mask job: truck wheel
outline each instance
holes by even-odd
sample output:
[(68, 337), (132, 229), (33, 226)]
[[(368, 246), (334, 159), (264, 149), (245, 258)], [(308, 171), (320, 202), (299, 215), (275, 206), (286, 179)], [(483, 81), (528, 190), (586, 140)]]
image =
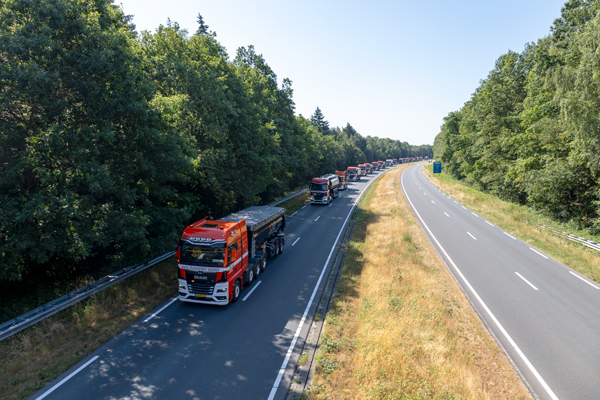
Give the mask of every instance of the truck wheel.
[(260, 262), (260, 266), (261, 272), (264, 272), (266, 268), (267, 264), (266, 259), (263, 257)]
[(234, 284), (231, 302), (235, 302), (239, 299), (241, 292), (241, 284), (239, 279), (237, 279)]
[(254, 266), (253, 267), (254, 271), (255, 279), (259, 279), (258, 278), (261, 272), (260, 262), (259, 262)]
[(285, 241), (281, 240), (279, 242), (279, 254), (283, 253), (284, 247), (284, 242)]
[(247, 286), (251, 284), (254, 280), (255, 279), (255, 275), (254, 268), (248, 268), (247, 273), (247, 280), (246, 284)]

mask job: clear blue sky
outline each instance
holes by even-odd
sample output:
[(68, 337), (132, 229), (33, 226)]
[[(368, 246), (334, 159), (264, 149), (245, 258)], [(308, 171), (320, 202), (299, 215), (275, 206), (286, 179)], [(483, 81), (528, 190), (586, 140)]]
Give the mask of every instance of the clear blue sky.
[(344, 127), (348, 122), (363, 136), (386, 137), (415, 145), (432, 144), (446, 115), (461, 108), (492, 68), (496, 60), (509, 50), (521, 52), (527, 42), (534, 42), (550, 33), (550, 27), (567, 0), (432, 0), (428, 1), (384, 0), (355, 1), (348, 0), (115, 0), (115, 4), (121, 4), (125, 13), (133, 15), (138, 32), (145, 30), (153, 31), (169, 19), (192, 33), (197, 29), (197, 13), (201, 15), (233, 60), (238, 47), (254, 45), (257, 53), (262, 54), (281, 82), (285, 77), (292, 80), (297, 114), (309, 118), (318, 106), (332, 127)]

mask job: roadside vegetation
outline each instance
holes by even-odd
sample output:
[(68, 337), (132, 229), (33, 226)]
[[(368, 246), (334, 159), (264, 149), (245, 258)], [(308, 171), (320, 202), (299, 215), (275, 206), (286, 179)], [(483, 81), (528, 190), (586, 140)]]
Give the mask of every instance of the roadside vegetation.
[(426, 178), (443, 191), (454, 199), (508, 232), (575, 270), (590, 279), (600, 283), (600, 252), (556, 235), (540, 227), (545, 226), (600, 242), (600, 235), (592, 235), (589, 230), (578, 229), (578, 222), (573, 220), (569, 223), (560, 223), (543, 211), (537, 211), (527, 206), (504, 201), (493, 195), (484, 193), (471, 187), (448, 174), (433, 174), (432, 163), (423, 170)]
[[(67, 369), (98, 348), (130, 325), (177, 293), (177, 264), (175, 258), (170, 258), (79, 303), (5, 340), (0, 342), (0, 388), (3, 400), (21, 399), (29, 396), (57, 377)], [(286, 208), (286, 215), (290, 215), (308, 202), (308, 193), (303, 193), (277, 206)], [(93, 282), (93, 278), (89, 276), (74, 285), (73, 290)], [(52, 293), (48, 293), (49, 301), (61, 296), (50, 297)]]
[(402, 194), (399, 179), (403, 166), (384, 174), (373, 186), (363, 201), (348, 246), (336, 292), (326, 319), (326, 329), (316, 357), (316, 372), (312, 383), (303, 394), (304, 398), (315, 399), (531, 399), (529, 393), (506, 357), (483, 325), (418, 225)]

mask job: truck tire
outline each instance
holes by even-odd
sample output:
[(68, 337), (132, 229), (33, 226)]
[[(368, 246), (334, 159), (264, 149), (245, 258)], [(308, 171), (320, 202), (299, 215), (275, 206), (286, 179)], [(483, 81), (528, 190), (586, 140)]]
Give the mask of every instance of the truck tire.
[(254, 273), (255, 279), (259, 279), (258, 278), (261, 272), (261, 269), (260, 262), (259, 262), (254, 265), (253, 266)]
[(280, 239), (279, 242), (279, 254), (283, 253), (284, 247), (284, 243), (283, 239)]
[(266, 259), (264, 256), (263, 259), (262, 257), (259, 263), (260, 265), (261, 272), (264, 272), (266, 269), (267, 264)]
[(248, 268), (247, 271), (247, 282), (245, 282), (246, 286), (248, 286), (254, 281), (255, 277), (255, 273), (254, 266), (251, 267), (253, 268)]
[(241, 292), (241, 284), (239, 279), (237, 279), (234, 284), (231, 302), (235, 302), (239, 299)]

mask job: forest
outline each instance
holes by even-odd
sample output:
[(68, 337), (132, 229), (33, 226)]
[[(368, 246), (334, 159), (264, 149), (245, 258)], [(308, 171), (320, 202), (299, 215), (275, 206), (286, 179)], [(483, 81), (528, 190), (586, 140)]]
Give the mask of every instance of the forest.
[(600, 14), (600, 0), (569, 0), (562, 8), (560, 17), (552, 23), (549, 35), (533, 43), (528, 43), (521, 53), (509, 51), (498, 58), (494, 67), (460, 110), (448, 114), (434, 143), (435, 158), (442, 160), (445, 171), (479, 189), (498, 196), (505, 200), (529, 206), (561, 222), (569, 223), (592, 234), (600, 234)]
[(152, 31), (137, 32), (132, 18), (110, 0), (4, 0), (0, 7), (0, 285), (2, 291), (48, 279), (58, 280), (107, 268), (120, 269), (173, 249), (185, 224), (206, 216), (216, 218), (251, 205), (265, 204), (306, 186), (312, 177), (377, 159), (433, 155), (432, 145), (413, 146), (396, 140), (360, 135), (349, 122), (342, 128), (330, 126), (319, 106), (311, 117), (296, 116), (291, 79), (281, 81), (253, 46), (240, 47), (232, 60), (198, 13), (198, 30), (192, 34), (171, 20)]

